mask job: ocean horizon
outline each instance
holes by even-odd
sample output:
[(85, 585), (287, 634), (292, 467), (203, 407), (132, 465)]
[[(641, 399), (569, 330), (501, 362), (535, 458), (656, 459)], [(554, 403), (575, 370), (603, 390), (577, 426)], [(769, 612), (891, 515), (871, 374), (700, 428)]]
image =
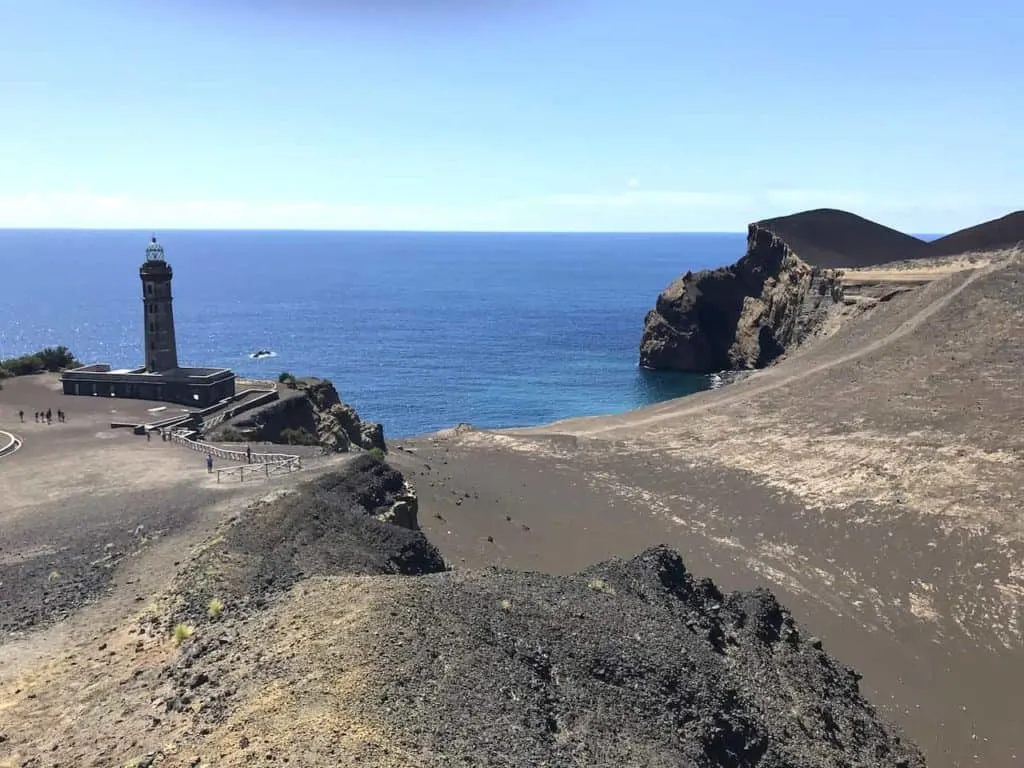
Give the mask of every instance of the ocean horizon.
[[(367, 420), (383, 423), (387, 437), (408, 437), (468, 422), (482, 428), (526, 426), (571, 417), (618, 413), (709, 388), (711, 377), (642, 370), (637, 362), (644, 317), (661, 290), (683, 272), (732, 263), (745, 253), (746, 233), (691, 233), (669, 234), (170, 230), (156, 234), (174, 271), (174, 313), (181, 364), (231, 367), (239, 376), (276, 379), (281, 372), (332, 379), (342, 397)], [(130, 230), (10, 230), (0, 231), (0, 359), (63, 343), (82, 361), (133, 367), (142, 361), (142, 310), (138, 272), (151, 232)], [(272, 356), (253, 360), (256, 350), (272, 350)]]

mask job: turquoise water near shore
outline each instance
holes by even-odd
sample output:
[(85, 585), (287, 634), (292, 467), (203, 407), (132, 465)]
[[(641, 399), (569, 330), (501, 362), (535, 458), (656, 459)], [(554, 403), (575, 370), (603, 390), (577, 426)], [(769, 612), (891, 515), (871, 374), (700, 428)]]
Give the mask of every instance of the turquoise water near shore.
[[(744, 253), (745, 234), (564, 234), (170, 231), (157, 235), (174, 270), (174, 304), (180, 360), (185, 364), (231, 367), (242, 375), (274, 379), (281, 371), (332, 378), (342, 396), (367, 419), (383, 422), (388, 436), (409, 436), (467, 422), (483, 427), (524, 426), (569, 417), (619, 412), (708, 388), (708, 377), (644, 371), (636, 366), (643, 319), (659, 292), (683, 271), (731, 263)], [(139, 363), (142, 351), (141, 297), (138, 270), (150, 232), (70, 230), (0, 230), (0, 358), (65, 343), (81, 360), (127, 366)], [(255, 361), (248, 355), (259, 349), (273, 350), (273, 356)]]

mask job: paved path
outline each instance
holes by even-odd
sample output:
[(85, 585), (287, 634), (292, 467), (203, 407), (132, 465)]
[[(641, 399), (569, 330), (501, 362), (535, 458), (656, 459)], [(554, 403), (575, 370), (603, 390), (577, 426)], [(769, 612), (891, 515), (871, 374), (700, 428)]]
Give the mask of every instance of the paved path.
[(4, 430), (0, 430), (0, 458), (8, 456), (20, 449), (23, 441), (20, 437)]

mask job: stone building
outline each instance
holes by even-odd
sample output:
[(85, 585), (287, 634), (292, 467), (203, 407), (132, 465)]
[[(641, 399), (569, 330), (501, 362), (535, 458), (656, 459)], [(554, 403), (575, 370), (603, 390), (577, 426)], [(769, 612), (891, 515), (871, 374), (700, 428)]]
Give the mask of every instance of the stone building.
[(166, 260), (162, 247), (154, 236), (146, 249), (146, 259), (139, 269), (142, 284), (143, 316), (144, 365), (135, 368), (113, 370), (110, 365), (98, 363), (64, 371), (61, 378), (64, 395), (120, 397), (170, 402), (201, 408), (212, 405), (235, 394), (235, 375), (230, 369), (181, 367), (178, 362), (174, 323), (172, 286), (173, 270)]

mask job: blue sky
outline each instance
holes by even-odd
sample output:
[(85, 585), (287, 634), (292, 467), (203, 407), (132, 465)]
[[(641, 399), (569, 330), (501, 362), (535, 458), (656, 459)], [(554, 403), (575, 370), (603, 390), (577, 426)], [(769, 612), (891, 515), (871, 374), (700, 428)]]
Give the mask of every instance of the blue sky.
[(921, 0), (845, 3), (658, 0), (383, 0), (378, 3), (252, 0), (0, 0), (0, 227), (42, 227), (742, 231), (748, 221), (823, 206), (845, 208), (911, 232), (947, 232), (1024, 206), (1024, 3)]

